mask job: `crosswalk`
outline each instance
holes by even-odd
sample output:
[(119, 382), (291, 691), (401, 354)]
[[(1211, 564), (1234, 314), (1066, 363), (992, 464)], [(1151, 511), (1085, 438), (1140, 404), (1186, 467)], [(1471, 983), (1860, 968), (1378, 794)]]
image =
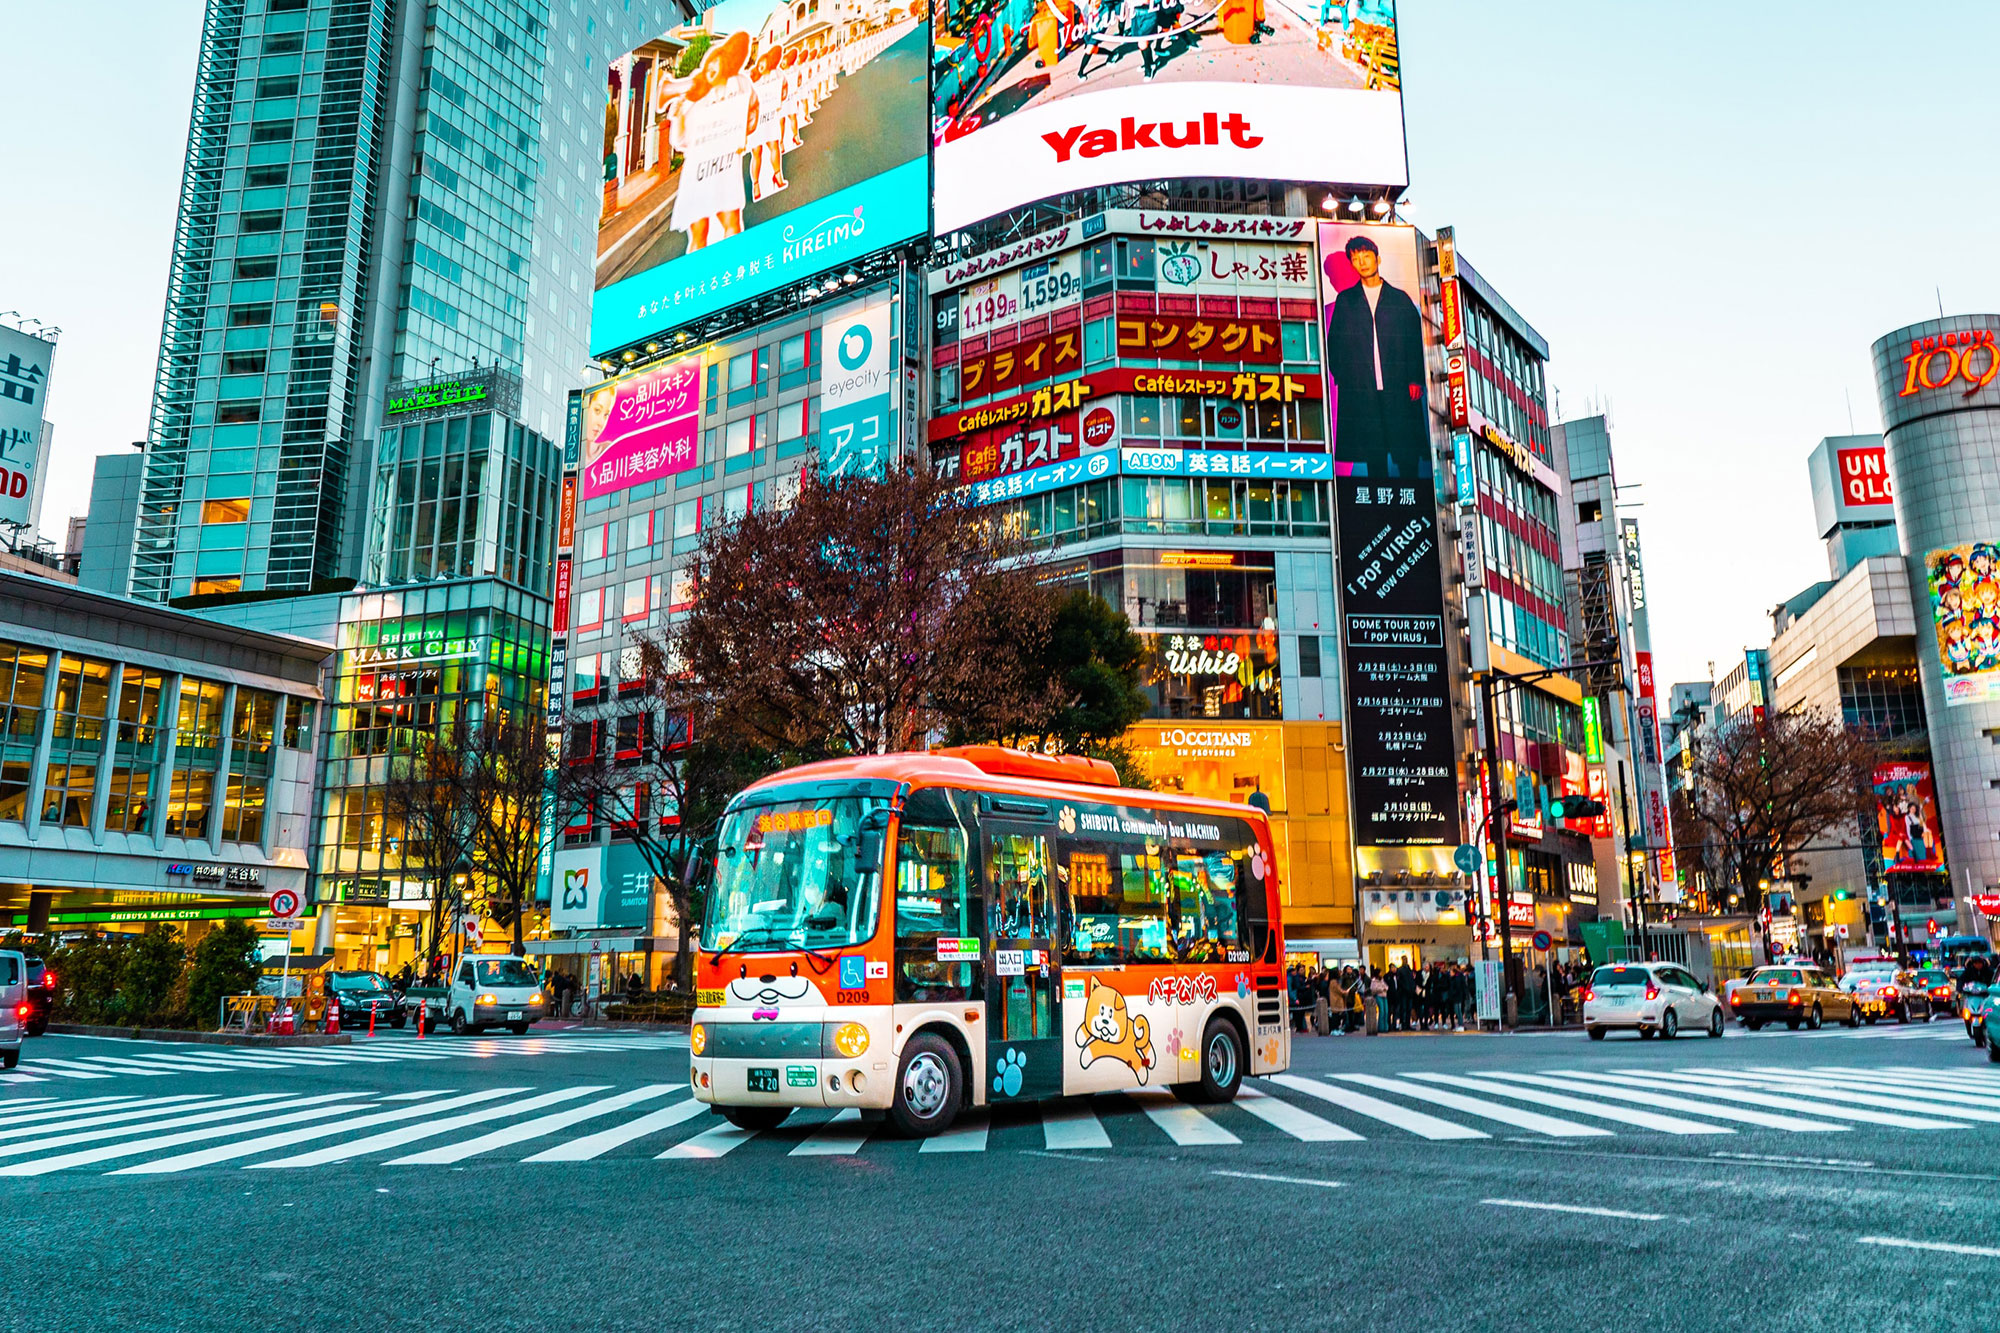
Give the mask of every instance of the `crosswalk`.
[(1792, 1031), (1780, 1025), (1754, 1033), (1734, 1024), (1726, 1031), (1725, 1036), (1766, 1040), (1812, 1040), (1969, 1042), (1969, 1037), (1962, 1022), (1954, 1015), (1939, 1015), (1928, 1023), (1863, 1025), (1859, 1027), (1827, 1026), (1815, 1031)]
[(1160, 1147), (1225, 1151), (1255, 1144), (1288, 1143), (1334, 1154), (1364, 1142), (1472, 1143), (1492, 1139), (1595, 1140), (1632, 1133), (1714, 1140), (1747, 1131), (1834, 1134), (1862, 1129), (1981, 1132), (2000, 1129), (2000, 1075), (1975, 1069), (1758, 1065), (1722, 1068), (1561, 1068), (1276, 1075), (1248, 1082), (1235, 1102), (1215, 1107), (1183, 1104), (1164, 1091), (1150, 1090), (970, 1112), (945, 1135), (914, 1143), (896, 1139), (855, 1110), (796, 1111), (777, 1130), (744, 1131), (715, 1116), (679, 1082), (420, 1089), (388, 1093), (368, 1088), (329, 1092), (35, 1095), (0, 1101), (0, 1176), (34, 1176), (67, 1171), (160, 1176), (216, 1167), (282, 1172), (364, 1163), (385, 1169), (495, 1162), (528, 1167), (615, 1158), (666, 1163), (869, 1155), (933, 1157), (1002, 1150), (1088, 1155)]
[(603, 1033), (577, 1036), (467, 1037), (436, 1036), (419, 1039), (413, 1033), (356, 1038), (351, 1045), (303, 1047), (248, 1047), (199, 1044), (139, 1043), (121, 1039), (70, 1038), (63, 1042), (60, 1055), (43, 1054), (47, 1048), (39, 1041), (25, 1045), (21, 1065), (0, 1075), (0, 1085), (159, 1077), (179, 1075), (414, 1064), (587, 1053), (687, 1050), (688, 1038), (681, 1033)]

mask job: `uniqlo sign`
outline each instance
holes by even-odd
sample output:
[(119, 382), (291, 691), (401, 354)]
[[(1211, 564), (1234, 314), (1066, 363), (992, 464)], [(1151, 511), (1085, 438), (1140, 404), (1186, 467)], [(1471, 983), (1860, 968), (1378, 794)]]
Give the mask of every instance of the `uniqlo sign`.
[(1886, 449), (1882, 446), (1836, 450), (1837, 476), (1841, 499), (1848, 506), (1887, 506), (1893, 504), (1893, 495), (1886, 465)]

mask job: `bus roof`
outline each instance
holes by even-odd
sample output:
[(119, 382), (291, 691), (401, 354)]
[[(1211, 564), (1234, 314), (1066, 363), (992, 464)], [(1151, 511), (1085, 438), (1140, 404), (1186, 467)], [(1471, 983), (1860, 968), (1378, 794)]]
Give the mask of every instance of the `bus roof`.
[(1102, 761), (1044, 756), (992, 746), (970, 746), (924, 752), (908, 752), (841, 758), (802, 765), (761, 779), (744, 789), (744, 795), (797, 782), (836, 779), (883, 779), (909, 783), (913, 786), (947, 786), (1043, 797), (1049, 799), (1141, 805), (1264, 820), (1267, 812), (1254, 806), (1176, 793), (1124, 788), (1116, 785), (1115, 770)]

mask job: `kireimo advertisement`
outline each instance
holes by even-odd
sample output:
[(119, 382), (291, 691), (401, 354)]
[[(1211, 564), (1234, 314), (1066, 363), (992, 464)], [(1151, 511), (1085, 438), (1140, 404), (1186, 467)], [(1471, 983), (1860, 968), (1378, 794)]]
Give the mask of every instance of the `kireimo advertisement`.
[(674, 28), (616, 61), (607, 75), (603, 183), (591, 344), (596, 355), (856, 260), (927, 231), (929, 182), (924, 123), (929, 49), (928, 0), (813, 0), (724, 0), (687, 25)]

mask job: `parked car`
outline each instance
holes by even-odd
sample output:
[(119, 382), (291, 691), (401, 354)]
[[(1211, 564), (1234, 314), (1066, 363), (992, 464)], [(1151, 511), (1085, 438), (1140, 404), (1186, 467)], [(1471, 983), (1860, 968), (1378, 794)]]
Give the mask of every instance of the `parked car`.
[(26, 957), (27, 978), (25, 1002), (24, 1027), (27, 1035), (38, 1036), (46, 1032), (55, 993), (56, 974), (46, 966), (44, 960), (34, 957)]
[(327, 978), (328, 997), (339, 1002), (343, 1028), (366, 1028), (372, 1015), (376, 1023), (401, 1028), (407, 1023), (407, 1015), (388, 980), (373, 971), (334, 971)]
[(1841, 980), (1841, 988), (1850, 993), (1860, 1007), (1863, 1019), (1871, 1024), (1892, 1018), (1901, 1023), (1910, 1023), (1915, 1015), (1921, 1015), (1926, 1022), (1930, 1020), (1932, 1009), (1927, 989), (1916, 980), (1913, 973), (1903, 970), (1885, 972), (1871, 971), (1851, 972)]
[(1643, 1040), (1658, 1036), (1671, 1040), (1684, 1028), (1719, 1038), (1724, 1030), (1723, 1004), (1692, 974), (1672, 963), (1627, 963), (1598, 967), (1582, 993), (1584, 1025), (1590, 1040), (1602, 1040), (1610, 1029), (1634, 1028)]
[(1836, 1019), (1851, 1027), (1860, 1026), (1862, 1009), (1854, 996), (1841, 990), (1823, 970), (1815, 966), (1787, 965), (1758, 968), (1731, 997), (1731, 1008), (1752, 1032), (1759, 1030), (1768, 1022), (1781, 1021), (1794, 1031), (1802, 1026), (1817, 1030), (1827, 1019)]
[(13, 1069), (19, 1062), (24, 1028), (29, 1010), (27, 998), (27, 959), (20, 951), (0, 951), (0, 1068)]

